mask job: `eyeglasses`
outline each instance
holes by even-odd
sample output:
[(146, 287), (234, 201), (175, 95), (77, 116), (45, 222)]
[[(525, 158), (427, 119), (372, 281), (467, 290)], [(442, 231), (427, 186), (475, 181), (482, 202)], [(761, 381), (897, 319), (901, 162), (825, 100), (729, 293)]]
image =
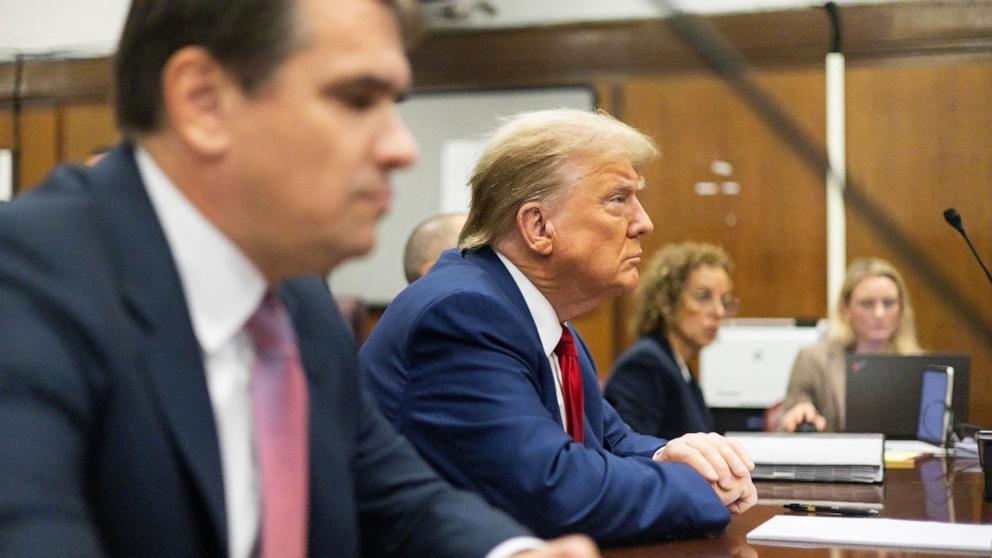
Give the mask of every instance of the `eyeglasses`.
[(733, 317), (739, 309), (739, 299), (728, 293), (721, 296), (716, 296), (716, 294), (708, 289), (700, 289), (688, 293), (691, 299), (705, 311), (716, 311), (718, 303), (723, 309), (726, 317)]

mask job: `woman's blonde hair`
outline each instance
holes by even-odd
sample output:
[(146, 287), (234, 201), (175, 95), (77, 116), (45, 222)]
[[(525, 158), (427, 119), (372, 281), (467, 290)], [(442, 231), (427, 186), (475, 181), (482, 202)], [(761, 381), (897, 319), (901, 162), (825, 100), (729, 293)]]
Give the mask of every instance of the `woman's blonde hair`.
[(471, 179), (471, 204), (468, 216), (459, 238), (459, 248), (469, 249), (490, 245), (512, 228), (519, 208), (527, 202), (547, 200), (561, 190), (570, 164), (593, 165), (624, 158), (636, 169), (645, 162), (657, 156), (659, 152), (651, 138), (605, 113), (568, 109), (555, 109), (523, 113), (508, 118), (494, 131), (490, 141), (475, 167)]
[(732, 277), (733, 267), (729, 257), (723, 249), (711, 244), (692, 242), (666, 245), (654, 254), (642, 271), (640, 284), (637, 290), (637, 309), (635, 313), (634, 331), (637, 336), (666, 334), (668, 325), (666, 318), (676, 307), (691, 273), (702, 266), (720, 267), (726, 271), (728, 278)]
[(888, 350), (900, 354), (909, 354), (921, 352), (916, 335), (914, 314), (905, 282), (897, 270), (887, 261), (877, 258), (861, 258), (852, 262), (847, 270), (838, 301), (838, 305), (831, 314), (829, 339), (849, 350), (856, 345), (855, 333), (848, 320), (844, 319), (842, 309), (850, 305), (853, 291), (860, 282), (871, 277), (885, 277), (891, 279), (897, 287), (899, 299), (900, 316)]

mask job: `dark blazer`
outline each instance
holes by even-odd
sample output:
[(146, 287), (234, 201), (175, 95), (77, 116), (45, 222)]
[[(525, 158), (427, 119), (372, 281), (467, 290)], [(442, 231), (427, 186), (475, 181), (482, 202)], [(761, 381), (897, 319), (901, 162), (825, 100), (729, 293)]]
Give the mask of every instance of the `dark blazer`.
[[(0, 209), (0, 549), (8, 556), (123, 556), (216, 557), (228, 555), (221, 459), (200, 351), (187, 313), (183, 290), (162, 231), (140, 181), (130, 146), (121, 146), (95, 169), (59, 167), (39, 189)], [(472, 495), (455, 491), (426, 466), (408, 443), (388, 425), (360, 389), (354, 346), (321, 278), (288, 281), (278, 291), (293, 320), (309, 385), (311, 479), (309, 549), (313, 556), (378, 556), (399, 551), (412, 556), (481, 556), (498, 543), (525, 530)]]
[(605, 385), (604, 395), (628, 425), (637, 432), (670, 439), (694, 432), (712, 432), (715, 428), (711, 412), (705, 403), (701, 390), (695, 381), (686, 382), (680, 370), (669, 342), (662, 336), (644, 336), (618, 359)]
[(590, 352), (576, 333), (585, 392), (585, 445), (580, 447), (563, 431), (551, 369), (525, 301), (502, 262), (490, 248), (462, 252), (446, 251), (430, 272), (403, 291), (390, 304), (359, 354), (369, 377), (369, 386), (388, 419), (413, 442), (424, 457), (456, 486), (471, 488), (545, 537), (573, 531), (585, 532), (604, 543), (643, 540), (720, 530), (729, 522), (729, 514), (705, 480), (687, 465), (657, 463), (650, 458), (665, 441), (632, 432), (602, 398)]

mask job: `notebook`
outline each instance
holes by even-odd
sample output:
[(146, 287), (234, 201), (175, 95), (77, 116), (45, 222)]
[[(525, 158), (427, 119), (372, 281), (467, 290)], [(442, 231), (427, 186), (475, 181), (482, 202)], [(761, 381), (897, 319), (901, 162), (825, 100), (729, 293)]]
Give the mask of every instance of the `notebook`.
[(753, 479), (772, 480), (834, 482), (849, 483), (881, 483), (884, 478), (884, 464), (883, 455), (884, 437), (880, 434), (816, 433), (782, 433), (728, 432), (726, 437), (739, 443), (748, 453), (755, 465), (751, 475)]
[[(969, 387), (970, 356), (962, 353), (937, 353), (918, 355), (873, 355), (853, 353), (846, 357), (846, 432), (875, 432), (885, 434), (889, 439), (939, 441), (939, 434), (930, 421), (921, 426), (922, 395), (924, 388), (924, 371), (936, 367), (949, 367), (953, 369), (953, 379), (949, 374), (947, 386), (951, 390), (949, 426), (954, 427), (967, 420)], [(940, 385), (927, 384), (929, 394)], [(929, 420), (934, 416), (923, 412), (923, 418)], [(926, 408), (930, 411), (938, 410), (937, 406), (931, 405)], [(925, 425), (924, 438), (918, 437)]]

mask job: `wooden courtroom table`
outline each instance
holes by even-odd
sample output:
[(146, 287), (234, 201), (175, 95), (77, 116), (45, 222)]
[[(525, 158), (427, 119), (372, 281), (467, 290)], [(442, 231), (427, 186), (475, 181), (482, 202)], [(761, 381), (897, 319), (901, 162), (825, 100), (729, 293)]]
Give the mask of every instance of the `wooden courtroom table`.
[(745, 541), (747, 533), (775, 515), (789, 512), (781, 507), (784, 501), (807, 501), (815, 499), (845, 499), (849, 496), (857, 496), (851, 500), (884, 504), (878, 517), (901, 519), (950, 521), (964, 523), (992, 523), (992, 501), (986, 502), (982, 497), (983, 481), (975, 459), (962, 459), (926, 457), (917, 460), (912, 469), (887, 469), (882, 485), (842, 485), (827, 483), (808, 483), (756, 482), (760, 502), (745, 513), (734, 516), (725, 532), (710, 537), (663, 542), (652, 545), (608, 548), (603, 550), (604, 558), (700, 557), (755, 558), (829, 557), (833, 558), (910, 557), (932, 558), (949, 554), (895, 551), (888, 549), (873, 550), (830, 547), (804, 548), (750, 544)]

